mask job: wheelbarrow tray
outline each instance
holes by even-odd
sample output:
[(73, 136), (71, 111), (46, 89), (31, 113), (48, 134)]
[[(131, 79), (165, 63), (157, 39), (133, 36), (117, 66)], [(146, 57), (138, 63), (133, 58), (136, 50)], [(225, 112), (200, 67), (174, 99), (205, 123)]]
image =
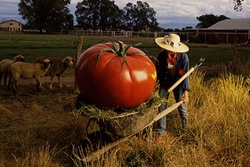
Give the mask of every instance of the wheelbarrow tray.
[[(134, 133), (152, 121), (157, 114), (158, 112), (158, 108), (161, 102), (161, 101), (160, 97), (156, 94), (155, 94), (150, 97), (148, 101), (141, 104), (137, 107), (133, 109), (128, 109), (117, 111), (112, 110), (110, 109), (106, 109), (100, 108), (94, 105), (87, 104), (86, 102), (82, 103), (83, 102), (80, 96), (78, 100), (78, 101), (82, 101), (80, 106), (81, 106), (79, 110), (78, 111), (85, 117), (90, 121), (88, 122), (95, 121), (99, 126), (100, 130), (105, 131), (111, 132), (112, 134), (117, 136), (120, 137), (124, 137)], [(87, 128), (88, 130), (88, 126), (87, 124)]]
[(154, 119), (158, 112), (158, 105), (155, 105), (148, 108), (144, 109), (144, 111), (138, 111), (122, 114), (120, 114), (117, 116), (112, 117), (108, 119), (100, 119), (99, 121), (99, 125), (103, 128), (115, 135), (120, 137), (124, 137), (134, 133), (138, 131), (140, 129), (148, 124)]

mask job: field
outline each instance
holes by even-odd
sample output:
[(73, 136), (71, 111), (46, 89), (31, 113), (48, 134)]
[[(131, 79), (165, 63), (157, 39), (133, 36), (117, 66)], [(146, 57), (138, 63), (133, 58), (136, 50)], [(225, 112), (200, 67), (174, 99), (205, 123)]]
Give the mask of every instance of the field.
[[(8, 92), (4, 86), (0, 87), (0, 156), (0, 166), (7, 167), (22, 167), (26, 166), (37, 167), (47, 166), (60, 167), (76, 166), (111, 167), (129, 166), (133, 167), (170, 166), (202, 166), (206, 167), (215, 166), (248, 166), (250, 162), (250, 121), (250, 96), (248, 92), (250, 82), (245, 76), (250, 74), (247, 60), (249, 56), (249, 48), (244, 46), (189, 44), (190, 48), (189, 57), (193, 66), (199, 58), (205, 57), (206, 61), (199, 70), (190, 75), (191, 85), (190, 100), (188, 104), (189, 116), (189, 122), (187, 130), (182, 130), (178, 113), (174, 111), (168, 115), (168, 127), (164, 144), (154, 145), (151, 128), (146, 129), (146, 132), (135, 136), (104, 154), (98, 159), (84, 165), (80, 160), (83, 156), (81, 147), (83, 138), (87, 136), (86, 127), (88, 120), (83, 116), (75, 113), (74, 106), (77, 95), (75, 91), (74, 74), (74, 67), (70, 68), (65, 74), (62, 80), (63, 88), (59, 88), (55, 82), (53, 90), (48, 89), (49, 78), (43, 78), (44, 91), (36, 93), (35, 80), (20, 80), (19, 85), (18, 95)], [(78, 36), (23, 34), (0, 34), (0, 59), (11, 58), (20, 53), (30, 62), (38, 56), (48, 56), (63, 57), (68, 55), (76, 57)], [(132, 44), (143, 43), (140, 48), (150, 56), (155, 57), (160, 50), (154, 43), (152, 39), (108, 39), (104, 37), (83, 37), (83, 50), (98, 42), (122, 40), (126, 43)], [(222, 69), (227, 61), (232, 61), (235, 55), (242, 68), (238, 70), (245, 75), (224, 74)], [(91, 126), (91, 131), (98, 130), (94, 122)], [(169, 103), (174, 103), (172, 96)]]
[[(0, 47), (1, 51), (0, 56), (1, 59), (6, 58), (11, 58), (18, 54), (24, 55), (27, 61), (31, 61), (37, 56), (52, 56), (61, 57), (67, 55), (76, 56), (77, 46), (79, 36), (73, 35), (57, 35), (35, 34), (0, 34)], [(188, 43), (190, 50), (188, 53), (192, 63), (201, 57), (206, 57), (206, 63), (213, 62), (225, 62), (232, 59), (232, 57), (235, 53), (242, 60), (249, 56), (249, 52), (250, 48), (244, 46), (230, 45), (216, 45), (196, 44)], [(131, 44), (133, 45), (141, 43), (142, 44), (137, 47), (142, 49), (147, 55), (152, 56), (156, 56), (160, 50), (158, 46), (154, 42), (154, 38), (113, 38), (102, 36), (94, 37), (83, 36), (83, 45), (82, 49), (84, 50), (97, 43), (101, 42), (112, 41), (116, 41), (120, 40), (127, 44)]]

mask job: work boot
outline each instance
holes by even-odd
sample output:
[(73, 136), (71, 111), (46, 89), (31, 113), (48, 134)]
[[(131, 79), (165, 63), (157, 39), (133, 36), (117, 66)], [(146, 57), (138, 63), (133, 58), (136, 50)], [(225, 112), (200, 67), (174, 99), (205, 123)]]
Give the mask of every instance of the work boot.
[(154, 144), (157, 144), (155, 145), (162, 143), (164, 140), (164, 136), (159, 136), (155, 139)]

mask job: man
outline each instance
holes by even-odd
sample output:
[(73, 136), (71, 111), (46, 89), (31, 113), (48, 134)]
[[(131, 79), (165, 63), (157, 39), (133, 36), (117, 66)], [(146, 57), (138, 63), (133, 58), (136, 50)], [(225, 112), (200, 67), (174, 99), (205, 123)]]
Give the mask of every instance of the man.
[[(189, 59), (186, 53), (189, 49), (184, 43), (180, 42), (180, 37), (176, 34), (169, 34), (164, 37), (160, 37), (155, 39), (156, 44), (165, 50), (160, 52), (157, 59), (158, 61), (156, 64), (158, 80), (160, 85), (159, 92), (160, 96), (163, 96), (171, 86), (183, 76), (189, 69)], [(182, 128), (186, 128), (188, 120), (187, 106), (188, 98), (188, 92), (190, 91), (189, 84), (189, 77), (185, 78), (173, 91), (176, 102), (182, 101), (184, 102), (178, 108), (179, 113), (182, 120)], [(166, 115), (159, 120), (157, 125), (157, 129), (159, 136), (155, 141), (155, 143), (159, 143), (163, 141), (163, 136), (165, 132), (166, 128)], [(164, 101), (159, 108), (159, 113), (167, 108), (167, 104), (168, 94), (167, 94), (165, 103)]]

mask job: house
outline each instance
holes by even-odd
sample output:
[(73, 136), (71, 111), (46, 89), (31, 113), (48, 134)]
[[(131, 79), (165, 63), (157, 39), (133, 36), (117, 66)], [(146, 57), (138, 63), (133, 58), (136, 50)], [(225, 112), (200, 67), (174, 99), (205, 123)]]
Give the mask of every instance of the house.
[(8, 21), (4, 21), (0, 23), (0, 30), (3, 31), (22, 31), (22, 23), (15, 20), (6, 20)]
[(250, 18), (245, 18), (243, 19), (228, 19), (220, 21), (213, 25), (207, 28), (187, 29), (185, 29), (189, 37), (189, 40), (193, 40), (198, 41), (202, 43), (210, 43), (214, 44), (221, 43), (229, 43), (234, 44), (232, 43), (242, 44), (250, 42)]
[(246, 18), (244, 19), (227, 19), (220, 21), (213, 25), (208, 28), (208, 29), (213, 30), (217, 30), (215, 29), (220, 30), (222, 29), (227, 30), (249, 30), (250, 28), (250, 18)]

